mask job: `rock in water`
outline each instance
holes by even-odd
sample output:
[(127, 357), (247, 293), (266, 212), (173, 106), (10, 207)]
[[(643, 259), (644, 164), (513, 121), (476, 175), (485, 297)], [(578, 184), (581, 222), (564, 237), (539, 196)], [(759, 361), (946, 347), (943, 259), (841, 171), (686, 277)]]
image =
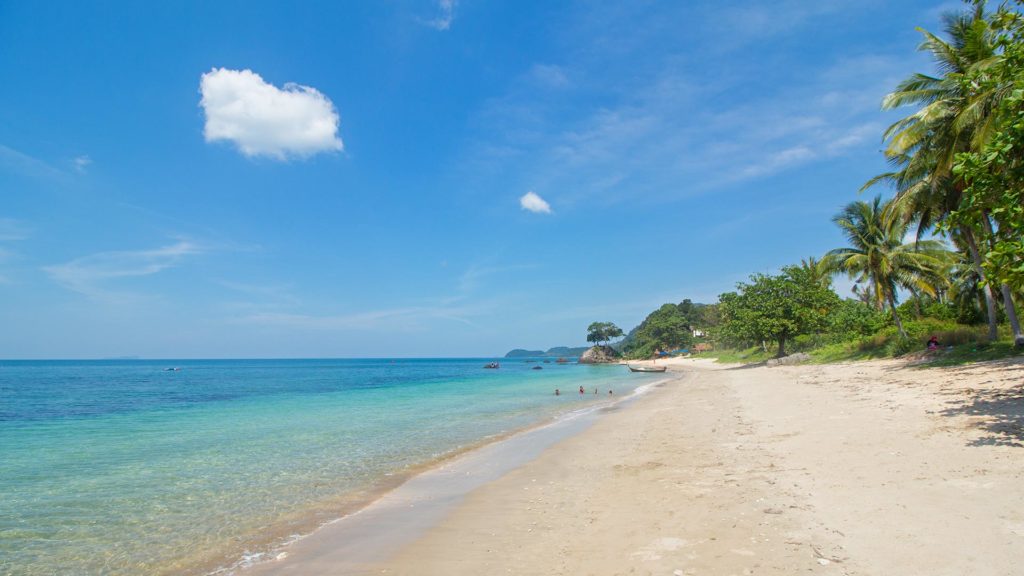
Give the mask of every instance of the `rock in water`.
[(610, 363), (614, 363), (618, 362), (620, 358), (620, 354), (610, 346), (594, 346), (583, 353), (580, 357), (578, 362), (585, 364)]

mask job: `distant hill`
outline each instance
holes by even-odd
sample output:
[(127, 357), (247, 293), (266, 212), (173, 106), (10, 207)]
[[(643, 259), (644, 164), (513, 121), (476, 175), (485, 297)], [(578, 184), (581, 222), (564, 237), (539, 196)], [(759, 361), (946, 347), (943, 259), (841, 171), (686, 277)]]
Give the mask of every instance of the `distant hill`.
[(509, 358), (547, 357), (564, 357), (579, 356), (590, 347), (566, 347), (553, 347), (546, 351), (538, 350), (515, 349), (507, 353), (504, 357)]

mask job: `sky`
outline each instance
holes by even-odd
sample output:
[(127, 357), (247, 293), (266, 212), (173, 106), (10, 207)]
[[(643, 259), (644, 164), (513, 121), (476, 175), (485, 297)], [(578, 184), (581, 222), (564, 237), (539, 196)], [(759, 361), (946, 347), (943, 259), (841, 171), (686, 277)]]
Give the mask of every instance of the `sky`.
[(347, 2), (47, 2), (0, 0), (0, 335), (0, 358), (484, 357), (519, 349), (583, 344), (589, 323), (610, 320), (627, 331), (665, 302), (712, 302), (753, 273), (769, 273), (844, 244), (830, 218), (846, 204), (875, 194), (857, 192), (866, 180), (885, 170), (881, 132), (905, 111), (881, 112), (880, 99), (909, 73), (933, 71), (915, 27), (939, 31), (941, 13), (963, 6), (954, 1), (769, 1), (725, 2), (414, 0)]

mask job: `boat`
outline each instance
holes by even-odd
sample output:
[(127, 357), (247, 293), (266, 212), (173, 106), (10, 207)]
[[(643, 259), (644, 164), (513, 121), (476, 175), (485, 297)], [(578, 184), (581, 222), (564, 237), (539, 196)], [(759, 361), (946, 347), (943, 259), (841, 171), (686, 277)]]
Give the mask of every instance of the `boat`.
[(483, 368), (488, 369), (496, 369), (500, 368), (500, 364), (497, 362), (491, 362), (489, 363), (484, 365)]
[(559, 357), (556, 361), (556, 363), (562, 364), (567, 363), (570, 361), (568, 359), (563, 357)]
[(627, 364), (627, 366), (631, 372), (655, 373), (659, 373), (664, 372), (668, 369), (664, 366), (633, 366)]
[(535, 366), (531, 368), (533, 369), (531, 370), (540, 370), (544, 368), (541, 366)]

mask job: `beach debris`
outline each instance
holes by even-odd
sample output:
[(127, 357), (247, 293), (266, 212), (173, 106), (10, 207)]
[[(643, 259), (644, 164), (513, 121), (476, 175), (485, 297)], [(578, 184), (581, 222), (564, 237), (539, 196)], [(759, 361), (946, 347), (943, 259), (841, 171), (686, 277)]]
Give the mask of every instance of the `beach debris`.
[(771, 514), (776, 515), (783, 514), (783, 510), (776, 508), (767, 508), (762, 511), (766, 514)]

